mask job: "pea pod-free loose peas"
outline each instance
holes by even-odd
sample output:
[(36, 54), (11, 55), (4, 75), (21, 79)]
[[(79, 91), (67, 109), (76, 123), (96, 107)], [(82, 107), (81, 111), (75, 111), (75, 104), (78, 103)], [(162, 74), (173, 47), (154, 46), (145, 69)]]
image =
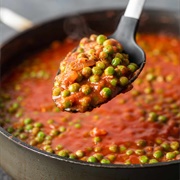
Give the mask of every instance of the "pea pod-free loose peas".
[[(69, 53), (61, 63), (60, 66), (60, 73), (55, 77), (55, 81), (54, 86), (52, 92), (52, 96), (55, 103), (62, 111), (66, 110), (76, 112), (81, 112), (90, 111), (94, 108), (99, 106), (104, 103), (105, 103), (117, 95), (122, 89), (126, 89), (129, 84), (129, 79), (133, 76), (134, 72), (139, 68), (135, 63), (129, 63), (128, 55), (123, 53), (122, 47), (120, 43), (114, 39), (109, 39), (104, 35), (92, 35), (88, 38), (81, 39), (79, 46), (75, 51)], [(83, 103), (82, 99), (87, 95), (90, 97), (90, 101), (87, 103)]]

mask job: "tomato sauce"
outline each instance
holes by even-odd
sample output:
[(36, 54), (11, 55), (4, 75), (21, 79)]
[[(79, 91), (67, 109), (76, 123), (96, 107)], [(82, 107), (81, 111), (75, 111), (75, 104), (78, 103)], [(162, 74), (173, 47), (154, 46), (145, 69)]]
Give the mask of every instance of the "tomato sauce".
[(138, 37), (138, 43), (145, 51), (147, 59), (147, 63), (139, 78), (134, 82), (132, 91), (120, 95), (100, 107), (95, 109), (91, 112), (73, 114), (66, 112), (61, 112), (55, 105), (51, 97), (53, 83), (59, 63), (71, 49), (78, 44), (70, 39), (63, 42), (53, 42), (48, 48), (25, 59), (22, 64), (16, 67), (12, 73), (2, 79), (0, 94), (0, 106), (1, 110), (0, 121), (0, 125), (15, 137), (19, 138), (25, 142), (47, 152), (74, 159), (91, 162), (122, 164), (135, 164), (154, 163), (180, 159), (180, 93), (179, 88), (180, 80), (179, 61), (180, 57), (179, 53), (180, 41), (174, 37), (163, 35), (155, 35), (151, 34), (147, 35), (140, 34)]

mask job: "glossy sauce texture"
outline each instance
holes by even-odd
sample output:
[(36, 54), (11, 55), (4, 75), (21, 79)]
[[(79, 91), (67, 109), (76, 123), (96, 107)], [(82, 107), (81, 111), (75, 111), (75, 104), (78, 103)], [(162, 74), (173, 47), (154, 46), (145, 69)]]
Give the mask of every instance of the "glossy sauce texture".
[[(180, 93), (179, 89), (180, 79), (180, 70), (179, 53), (180, 41), (176, 38), (163, 35), (138, 35), (138, 42), (145, 51), (147, 58), (147, 63), (139, 78), (134, 83), (134, 88), (126, 94), (121, 94), (109, 102), (95, 109), (91, 112), (73, 114), (66, 112), (62, 112), (55, 106), (51, 97), (53, 82), (59, 62), (78, 43), (68, 40), (63, 43), (55, 42), (48, 48), (28, 58), (8, 76), (4, 77), (1, 85), (0, 98), (1, 117), (0, 124), (12, 134), (26, 142), (48, 152), (71, 158), (92, 162), (124, 164), (154, 163), (162, 161), (166, 161), (180, 159), (179, 149), (180, 139)], [(36, 122), (42, 123), (38, 128)], [(32, 119), (28, 122), (27, 118)]]

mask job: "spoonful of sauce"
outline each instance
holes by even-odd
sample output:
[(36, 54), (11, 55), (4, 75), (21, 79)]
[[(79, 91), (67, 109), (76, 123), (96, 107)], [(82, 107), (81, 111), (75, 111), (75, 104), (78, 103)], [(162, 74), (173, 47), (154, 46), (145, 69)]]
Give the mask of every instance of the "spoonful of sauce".
[(94, 108), (99, 106), (102, 104), (107, 102), (120, 93), (130, 90), (132, 87), (132, 83), (138, 76), (144, 67), (146, 59), (143, 51), (136, 43), (134, 39), (139, 19), (145, 0), (130, 0), (126, 9), (125, 13), (122, 17), (115, 32), (108, 37), (102, 34), (98, 35), (93, 34), (88, 37), (81, 38), (79, 45), (73, 51), (68, 53), (66, 57), (61, 61), (59, 70), (55, 78), (54, 84), (52, 92), (52, 97), (55, 103), (62, 111), (77, 112), (81, 112), (90, 111)]

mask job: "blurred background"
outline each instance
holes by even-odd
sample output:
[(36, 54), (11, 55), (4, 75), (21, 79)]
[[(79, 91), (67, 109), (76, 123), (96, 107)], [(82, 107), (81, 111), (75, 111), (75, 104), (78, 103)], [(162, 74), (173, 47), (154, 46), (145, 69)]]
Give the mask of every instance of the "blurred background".
[[(37, 24), (57, 17), (66, 15), (70, 13), (71, 14), (75, 14), (83, 12), (91, 11), (95, 11), (100, 9), (103, 10), (101, 9), (125, 8), (128, 2), (128, 0), (76, 0), (0, 0), (0, 7), (7, 8), (17, 13), (33, 22), (33, 24)], [(180, 0), (147, 0), (145, 5), (145, 9), (144, 11), (147, 9), (154, 9), (159, 10), (159, 9), (163, 10), (163, 9), (171, 11), (175, 11), (179, 16), (180, 14)], [(10, 38), (19, 33), (19, 32), (16, 31), (10, 28), (7, 25), (3, 24), (0, 20), (0, 44), (2, 44)], [(11, 180), (11, 176), (10, 178), (0, 167), (0, 180)], [(0, 10), (0, 15), (1, 17), (2, 13)]]

